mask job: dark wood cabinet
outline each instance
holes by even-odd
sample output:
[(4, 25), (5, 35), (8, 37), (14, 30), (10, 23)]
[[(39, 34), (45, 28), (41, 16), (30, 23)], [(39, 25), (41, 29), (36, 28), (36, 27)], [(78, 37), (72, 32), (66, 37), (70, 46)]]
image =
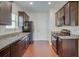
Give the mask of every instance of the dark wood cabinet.
[(64, 23), (64, 7), (62, 8), (55, 14), (56, 22), (56, 26), (60, 26), (64, 25), (65, 21)]
[(60, 26), (60, 10), (55, 14), (56, 22), (56, 26)]
[(63, 25), (65, 25), (65, 18), (64, 11), (64, 7), (60, 9), (60, 23), (61, 27)]
[(25, 16), (26, 14), (25, 19), (25, 21), (29, 21), (29, 17), (26, 13)]
[(11, 25), (12, 21), (11, 23), (12, 19), (11, 21), (12, 8), (12, 3), (7, 1), (0, 1), (0, 24), (3, 25)]
[(29, 21), (29, 17), (25, 12), (19, 11), (18, 14), (18, 18), (19, 16), (18, 20), (19, 20), (18, 24), (19, 26), (23, 26), (25, 21)]
[(68, 2), (70, 3), (70, 20), (71, 26), (77, 26), (78, 24), (78, 2), (77, 1)]
[(18, 41), (14, 43), (11, 45), (11, 57), (16, 57), (19, 56), (17, 57), (21, 56), (19, 54), (19, 42)]
[(62, 56), (62, 40), (60, 39), (58, 39), (57, 44), (57, 54), (60, 56)]
[(58, 50), (58, 55), (61, 57), (77, 57), (78, 55), (78, 40), (76, 39), (68, 39), (70, 40), (66, 39), (59, 39), (58, 44), (58, 48), (57, 52)]
[(22, 38), (18, 41), (12, 44), (11, 44), (10, 48), (11, 46), (11, 57), (21, 57), (24, 53), (30, 44), (29, 43), (29, 38), (28, 40), (29, 36), (26, 36)]
[(61, 25), (60, 22), (60, 9), (57, 14), (58, 14), (57, 25), (60, 26)]
[(21, 40), (16, 42), (11, 45), (11, 57), (21, 57), (23, 54), (25, 50), (25, 46), (26, 48), (25, 44), (25, 40), (23, 39)]
[(64, 6), (65, 10), (65, 25), (68, 25), (66, 26), (70, 25), (70, 3), (68, 3)]
[(0, 51), (0, 57), (10, 57), (10, 47), (9, 46), (5, 48)]
[[(59, 24), (61, 26), (65, 26), (63, 25), (68, 26), (78, 26), (78, 11), (79, 13), (78, 8), (78, 1), (70, 1), (64, 5), (60, 10), (56, 12), (55, 16), (56, 22), (56, 24)], [(58, 17), (58, 13), (60, 13), (60, 17)]]
[(25, 41), (25, 48), (27, 49), (29, 45), (29, 37), (25, 37), (24, 39), (25, 39), (24, 43)]
[(55, 13), (55, 25), (58, 26), (58, 13)]
[(79, 24), (79, 1), (78, 3), (78, 26)]

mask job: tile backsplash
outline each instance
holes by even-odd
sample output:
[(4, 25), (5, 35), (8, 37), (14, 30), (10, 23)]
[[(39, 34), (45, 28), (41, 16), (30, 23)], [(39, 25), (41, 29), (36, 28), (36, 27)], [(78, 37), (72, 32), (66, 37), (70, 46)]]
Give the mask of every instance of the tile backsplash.
[(71, 34), (74, 34), (79, 35), (79, 26), (64, 26), (62, 27), (57, 27), (53, 28), (52, 32), (53, 31), (60, 31), (62, 29), (67, 29), (71, 31)]
[(7, 26), (1, 25), (0, 26), (0, 35), (2, 35), (12, 33), (16, 32), (20, 32), (23, 31), (19, 28), (9, 29), (5, 27)]

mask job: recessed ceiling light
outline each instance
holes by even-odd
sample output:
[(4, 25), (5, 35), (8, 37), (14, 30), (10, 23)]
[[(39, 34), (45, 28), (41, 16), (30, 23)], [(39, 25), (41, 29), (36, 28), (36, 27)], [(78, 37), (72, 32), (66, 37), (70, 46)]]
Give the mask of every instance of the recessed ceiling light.
[(33, 5), (33, 2), (28, 3), (31, 5)]
[(51, 2), (48, 2), (49, 5), (51, 5)]

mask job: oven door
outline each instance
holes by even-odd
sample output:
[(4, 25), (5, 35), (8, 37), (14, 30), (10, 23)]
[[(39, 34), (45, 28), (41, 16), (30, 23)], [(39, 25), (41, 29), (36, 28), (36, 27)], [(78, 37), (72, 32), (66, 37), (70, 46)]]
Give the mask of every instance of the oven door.
[(53, 49), (57, 52), (57, 37), (53, 36), (52, 35), (51, 40)]

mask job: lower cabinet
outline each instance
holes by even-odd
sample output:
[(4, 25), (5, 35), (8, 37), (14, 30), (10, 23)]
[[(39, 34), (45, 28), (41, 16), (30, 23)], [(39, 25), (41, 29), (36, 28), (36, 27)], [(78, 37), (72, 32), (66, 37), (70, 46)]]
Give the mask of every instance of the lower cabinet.
[(1, 50), (0, 51), (0, 57), (21, 57), (24, 53), (30, 44), (29, 43), (29, 36), (25, 36), (27, 37), (24, 37), (20, 39), (16, 42), (15, 42), (10, 45), (8, 45), (10, 46), (5, 48)]
[(21, 43), (18, 42), (16, 42), (12, 44), (11, 47), (11, 57), (15, 57), (14, 56), (16, 57), (19, 56), (19, 44)]
[(78, 55), (78, 43), (77, 39), (59, 39), (58, 43), (58, 47), (57, 51), (59, 56), (62, 57), (77, 57)]
[(33, 42), (33, 33), (31, 32), (28, 36), (29, 45), (30, 44), (34, 43)]
[[(11, 45), (11, 57), (21, 57), (24, 53), (26, 49), (27, 45), (26, 46), (27, 42), (26, 41), (27, 37), (22, 39), (21, 40), (16, 42)], [(29, 45), (28, 44), (28, 46), (29, 46)]]
[(30, 44), (29, 43), (29, 37), (28, 37), (26, 38), (25, 39), (25, 44), (26, 48), (25, 46), (26, 50)]
[(19, 41), (11, 45), (11, 57), (19, 57), (23, 55), (21, 54), (23, 54), (25, 49), (25, 45), (24, 40), (20, 40), (22, 41)]
[(10, 47), (9, 46), (4, 49), (0, 51), (0, 57), (10, 57)]

